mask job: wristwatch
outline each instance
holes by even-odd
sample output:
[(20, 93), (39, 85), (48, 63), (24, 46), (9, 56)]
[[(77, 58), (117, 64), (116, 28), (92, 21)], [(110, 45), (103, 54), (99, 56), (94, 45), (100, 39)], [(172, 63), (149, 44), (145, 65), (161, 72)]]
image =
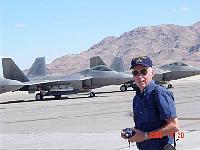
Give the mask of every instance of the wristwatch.
[(150, 138), (148, 134), (148, 132), (143, 133), (145, 134), (145, 139), (143, 140), (149, 140)]

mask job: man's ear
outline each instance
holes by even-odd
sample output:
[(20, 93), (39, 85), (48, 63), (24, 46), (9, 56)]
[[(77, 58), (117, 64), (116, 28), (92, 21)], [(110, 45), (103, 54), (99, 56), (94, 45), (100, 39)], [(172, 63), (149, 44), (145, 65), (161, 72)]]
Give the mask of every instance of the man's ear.
[(155, 73), (155, 70), (153, 69), (151, 71), (153, 77)]

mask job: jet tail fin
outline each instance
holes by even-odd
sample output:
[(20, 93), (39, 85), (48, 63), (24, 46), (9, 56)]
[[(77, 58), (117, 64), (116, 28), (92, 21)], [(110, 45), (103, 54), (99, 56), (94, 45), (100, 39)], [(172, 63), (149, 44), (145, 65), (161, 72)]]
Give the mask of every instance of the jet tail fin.
[(46, 75), (46, 66), (45, 57), (39, 57), (37, 58), (36, 58), (34, 62), (29, 70), (29, 71), (26, 76), (26, 77), (31, 78), (35, 77), (44, 76)]
[(101, 65), (105, 65), (106, 66), (105, 62), (99, 57), (101, 56), (98, 56), (90, 58), (90, 68)]
[(114, 57), (114, 58), (111, 64), (110, 63), (110, 68), (118, 72), (124, 72), (123, 62), (121, 57)]
[(30, 80), (25, 76), (25, 75), (14, 62), (11, 58), (2, 58), (3, 75), (3, 76), (8, 79), (21, 81), (22, 82), (26, 82)]

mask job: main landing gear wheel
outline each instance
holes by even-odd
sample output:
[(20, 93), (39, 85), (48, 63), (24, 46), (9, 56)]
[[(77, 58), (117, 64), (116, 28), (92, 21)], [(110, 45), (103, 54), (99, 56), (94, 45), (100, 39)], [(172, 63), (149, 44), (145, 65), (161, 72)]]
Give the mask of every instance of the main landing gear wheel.
[(37, 93), (35, 97), (36, 100), (38, 101), (43, 100), (43, 95), (41, 93)]
[(60, 100), (61, 99), (61, 95), (56, 95), (55, 98), (56, 100)]
[(121, 85), (120, 89), (122, 93), (123, 92), (128, 90), (127, 89), (126, 85)]
[(88, 97), (95, 97), (95, 93), (94, 92), (90, 92), (90, 96)]

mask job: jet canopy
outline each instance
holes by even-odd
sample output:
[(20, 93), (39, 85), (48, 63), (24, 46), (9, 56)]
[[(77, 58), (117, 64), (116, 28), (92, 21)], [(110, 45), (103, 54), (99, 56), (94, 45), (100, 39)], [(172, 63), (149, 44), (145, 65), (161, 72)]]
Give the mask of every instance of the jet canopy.
[(190, 66), (186, 64), (181, 62), (174, 62), (176, 63), (172, 63), (168, 65), (175, 66)]
[(114, 71), (112, 69), (107, 66), (103, 65), (101, 65), (91, 68), (91, 70), (102, 71)]

